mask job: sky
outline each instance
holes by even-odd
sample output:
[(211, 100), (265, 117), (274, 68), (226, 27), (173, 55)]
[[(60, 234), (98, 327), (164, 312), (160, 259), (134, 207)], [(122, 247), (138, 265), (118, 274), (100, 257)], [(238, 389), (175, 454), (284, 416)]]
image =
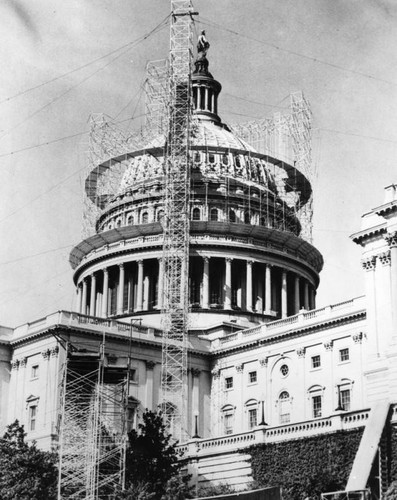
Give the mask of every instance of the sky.
[[(0, 4), (0, 59), (2, 66), (0, 91), (0, 324), (12, 327), (38, 319), (57, 310), (74, 308), (75, 292), (68, 257), (71, 249), (81, 240), (82, 186), (87, 164), (89, 118), (92, 113), (104, 113), (114, 118), (125, 131), (134, 130), (143, 124), (145, 67), (148, 61), (166, 58), (168, 54), (170, 1), (162, 0), (3, 0)], [(197, 32), (204, 28), (211, 46), (209, 53), (210, 70), (223, 87), (219, 102), (219, 112), (224, 122), (229, 124), (269, 116), (278, 111), (286, 113), (289, 93), (302, 89), (313, 110), (314, 159), (317, 175), (314, 184), (314, 244), (325, 257), (317, 299), (318, 307), (365, 294), (360, 258), (361, 251), (348, 236), (359, 230), (362, 214), (383, 203), (383, 187), (397, 182), (397, 2), (391, 0), (194, 0)]]

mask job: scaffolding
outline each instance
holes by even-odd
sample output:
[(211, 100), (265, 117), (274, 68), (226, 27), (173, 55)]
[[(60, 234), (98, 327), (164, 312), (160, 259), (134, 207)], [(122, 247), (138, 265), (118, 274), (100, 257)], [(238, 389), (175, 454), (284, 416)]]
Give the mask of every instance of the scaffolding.
[(191, 72), (192, 50), (193, 7), (190, 0), (171, 0), (172, 16), (170, 34), (169, 102), (167, 108), (167, 128), (165, 158), (164, 197), (164, 234), (162, 263), (163, 267), (163, 296), (162, 319), (163, 323), (162, 354), (161, 402), (165, 423), (175, 439), (183, 440), (187, 434), (186, 388), (187, 378), (187, 341), (189, 298), (188, 293), (189, 258), (190, 186), (190, 169), (189, 146), (192, 109), (190, 76)]
[(76, 499), (97, 500), (107, 498), (124, 488), (125, 476), (125, 465), (129, 411), (129, 361), (127, 367), (106, 367), (105, 340), (96, 352), (89, 352), (67, 342), (65, 346), (66, 353), (60, 395), (60, 406), (58, 426), (59, 444), (59, 462), (58, 499)]

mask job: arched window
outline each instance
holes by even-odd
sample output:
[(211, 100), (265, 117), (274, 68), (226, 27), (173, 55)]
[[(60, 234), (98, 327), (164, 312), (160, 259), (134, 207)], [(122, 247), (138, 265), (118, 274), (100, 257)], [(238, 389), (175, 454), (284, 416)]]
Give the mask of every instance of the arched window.
[(291, 405), (290, 396), (288, 392), (286, 391), (282, 391), (279, 396), (279, 418), (280, 424), (285, 424), (290, 422)]
[(196, 163), (200, 163), (201, 159), (200, 152), (196, 151), (194, 155), (194, 160)]
[(249, 211), (245, 211), (244, 214), (244, 222), (245, 224), (249, 224), (251, 223), (251, 219)]
[(229, 209), (229, 221), (234, 223), (235, 221), (236, 223), (236, 215), (235, 211), (231, 209), (230, 211)]
[(213, 221), (218, 221), (218, 209), (214, 208), (212, 208), (210, 212), (210, 220)]
[(192, 212), (192, 219), (198, 221), (196, 220), (200, 220), (201, 216), (200, 218), (200, 209), (197, 207), (195, 207)]
[(245, 403), (245, 408), (247, 416), (247, 419), (248, 429), (251, 430), (256, 427), (257, 427), (258, 423), (258, 404), (257, 400), (253, 399), (251, 399)]
[(222, 407), (221, 412), (221, 416), (223, 423), (223, 432), (228, 435), (233, 433), (234, 421), (234, 407), (229, 404)]
[(339, 383), (336, 384), (338, 405), (335, 411), (350, 411), (351, 407), (352, 391), (353, 383), (350, 379), (342, 378)]
[(121, 221), (119, 218), (116, 223), (116, 226), (117, 228), (121, 226)]
[(312, 418), (318, 418), (322, 417), (323, 413), (323, 397), (324, 387), (317, 385), (309, 387), (308, 391), (309, 399), (311, 408)]
[(224, 153), (222, 157), (222, 162), (224, 165), (228, 165), (229, 163), (229, 155), (226, 153)]
[(234, 158), (235, 164), (237, 168), (240, 168), (241, 167), (241, 163), (240, 158), (237, 154)]
[(130, 214), (129, 216), (128, 214), (127, 221), (127, 225), (133, 225), (133, 223), (134, 219), (132, 214)]
[(113, 225), (110, 223), (108, 226), (108, 230), (109, 230), (113, 229)]
[(163, 210), (159, 210), (157, 213), (157, 221), (161, 221), (161, 220), (164, 216), (164, 212)]
[(141, 216), (141, 223), (143, 224), (148, 223), (149, 217), (149, 216), (148, 212), (143, 212)]
[(208, 158), (208, 160), (210, 164), (214, 164), (215, 162), (215, 155), (213, 153), (209, 153)]

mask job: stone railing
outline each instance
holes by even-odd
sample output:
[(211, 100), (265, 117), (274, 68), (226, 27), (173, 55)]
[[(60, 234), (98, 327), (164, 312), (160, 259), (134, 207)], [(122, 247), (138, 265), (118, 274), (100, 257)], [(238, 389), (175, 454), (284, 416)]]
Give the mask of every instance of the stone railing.
[(254, 444), (278, 442), (307, 437), (342, 430), (348, 430), (359, 427), (365, 426), (370, 414), (370, 409), (365, 409), (359, 411), (333, 415), (328, 417), (273, 427), (257, 427), (251, 431), (214, 438), (192, 440), (179, 446), (178, 448), (184, 457), (212, 455), (220, 453), (235, 451), (239, 451)]
[(38, 333), (47, 329), (58, 326), (63, 326), (80, 328), (82, 327), (87, 330), (127, 336), (131, 334), (133, 338), (144, 335), (146, 339), (150, 339), (158, 343), (158, 338), (162, 331), (153, 328), (145, 327), (139, 325), (126, 323), (113, 319), (96, 317), (84, 315), (75, 312), (59, 311), (44, 318), (42, 318), (34, 322), (25, 324), (16, 328), (13, 336), (12, 341), (17, 341), (33, 334)]
[(278, 335), (291, 330), (292, 328), (296, 329), (328, 321), (339, 317), (357, 312), (365, 311), (365, 297), (363, 296), (325, 307), (309, 311), (302, 310), (296, 315), (270, 322), (231, 334), (221, 338), (217, 341), (213, 341), (213, 350), (217, 350), (225, 346), (229, 347), (229, 344), (235, 345), (246, 342), (248, 336), (250, 341), (256, 338), (261, 339), (273, 335)]

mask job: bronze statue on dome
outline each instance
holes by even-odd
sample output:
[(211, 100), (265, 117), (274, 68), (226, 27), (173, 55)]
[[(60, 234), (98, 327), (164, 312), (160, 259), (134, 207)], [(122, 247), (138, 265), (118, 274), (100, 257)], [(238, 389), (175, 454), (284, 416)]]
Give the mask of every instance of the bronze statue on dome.
[(210, 75), (208, 72), (209, 63), (206, 57), (208, 49), (209, 49), (210, 45), (206, 38), (205, 34), (205, 30), (202, 30), (200, 36), (198, 37), (197, 50), (198, 51), (197, 58), (195, 62), (195, 69), (194, 73), (202, 73)]

